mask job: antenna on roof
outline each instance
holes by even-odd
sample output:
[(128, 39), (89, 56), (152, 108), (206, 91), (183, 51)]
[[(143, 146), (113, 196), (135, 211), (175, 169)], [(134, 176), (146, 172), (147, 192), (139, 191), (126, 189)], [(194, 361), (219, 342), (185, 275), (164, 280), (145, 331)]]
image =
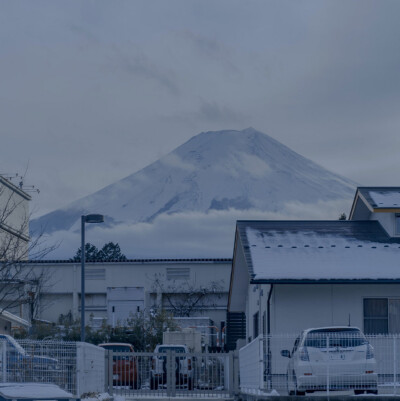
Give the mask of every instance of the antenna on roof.
[(348, 325), (350, 328), (351, 324), (351, 316), (349, 312), (348, 321)]

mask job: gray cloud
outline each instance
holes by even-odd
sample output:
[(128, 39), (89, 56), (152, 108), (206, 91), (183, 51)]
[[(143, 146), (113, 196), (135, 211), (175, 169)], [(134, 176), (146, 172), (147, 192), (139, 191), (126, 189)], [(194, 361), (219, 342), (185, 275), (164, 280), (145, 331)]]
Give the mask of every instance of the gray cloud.
[(198, 51), (204, 62), (206, 61), (206, 59), (214, 61), (221, 64), (227, 74), (240, 75), (240, 71), (234, 61), (233, 51), (219, 41), (208, 36), (199, 34), (189, 30), (184, 31), (186, 32), (181, 33), (181, 36), (188, 41), (193, 48)]
[(129, 74), (155, 82), (168, 91), (171, 95), (178, 96), (180, 93), (179, 86), (173, 72), (167, 70), (161, 66), (155, 64), (142, 52), (137, 52), (133, 47), (131, 48), (132, 54), (129, 54), (121, 50), (118, 46), (114, 46), (114, 51), (115, 57), (113, 57), (113, 61), (114, 65), (117, 69), (121, 69)]
[[(337, 219), (342, 212), (347, 212), (351, 205), (348, 199), (339, 201), (323, 202), (316, 204), (288, 203), (283, 213), (263, 212), (255, 210), (242, 211), (230, 210), (223, 211), (213, 210), (208, 213), (184, 213), (176, 215), (163, 214), (157, 217), (152, 224), (145, 223), (133, 224), (124, 224), (113, 227), (104, 228), (99, 225), (88, 227), (87, 240), (99, 247), (108, 241), (118, 242), (127, 257), (134, 258), (217, 257), (232, 257), (236, 220), (283, 219)], [(78, 247), (80, 235), (79, 230), (75, 232), (67, 231), (56, 232), (51, 238), (52, 243), (60, 243), (60, 246), (47, 258), (69, 258), (74, 255)]]

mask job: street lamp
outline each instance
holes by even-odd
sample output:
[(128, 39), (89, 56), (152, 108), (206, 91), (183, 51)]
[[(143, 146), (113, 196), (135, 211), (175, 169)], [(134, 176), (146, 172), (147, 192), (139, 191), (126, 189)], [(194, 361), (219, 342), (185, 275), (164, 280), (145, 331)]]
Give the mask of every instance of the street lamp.
[(92, 214), (88, 215), (82, 215), (81, 218), (81, 342), (85, 342), (85, 223), (100, 223), (104, 222), (104, 216), (100, 214)]

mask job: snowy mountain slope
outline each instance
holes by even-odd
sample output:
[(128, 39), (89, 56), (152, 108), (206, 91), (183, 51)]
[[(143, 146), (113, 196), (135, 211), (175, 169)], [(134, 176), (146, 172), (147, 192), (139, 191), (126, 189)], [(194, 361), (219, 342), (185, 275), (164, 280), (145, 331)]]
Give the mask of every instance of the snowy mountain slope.
[(221, 131), (200, 133), (164, 157), (135, 173), (71, 204), (30, 222), (32, 230), (38, 232), (42, 227), (48, 233), (60, 230), (79, 229), (78, 220), (83, 213), (103, 213), (109, 226), (114, 226), (122, 222), (126, 223), (151, 222), (160, 215), (194, 211), (203, 212), (232, 209), (243, 210), (251, 209), (275, 212), (281, 211), (285, 203), (290, 202), (312, 203), (340, 199), (351, 199), (355, 190), (354, 183), (321, 167), (291, 150), (272, 138), (251, 128), (240, 131)]

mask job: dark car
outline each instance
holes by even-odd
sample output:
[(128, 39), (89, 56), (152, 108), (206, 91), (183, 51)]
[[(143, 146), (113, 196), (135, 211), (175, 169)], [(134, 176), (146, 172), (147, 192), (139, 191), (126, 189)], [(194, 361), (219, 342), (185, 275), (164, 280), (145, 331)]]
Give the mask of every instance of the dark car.
[(128, 386), (134, 389), (140, 389), (140, 381), (138, 371), (138, 367), (137, 358), (133, 355), (134, 349), (132, 345), (128, 343), (103, 343), (98, 346), (117, 354), (113, 355), (113, 386)]

